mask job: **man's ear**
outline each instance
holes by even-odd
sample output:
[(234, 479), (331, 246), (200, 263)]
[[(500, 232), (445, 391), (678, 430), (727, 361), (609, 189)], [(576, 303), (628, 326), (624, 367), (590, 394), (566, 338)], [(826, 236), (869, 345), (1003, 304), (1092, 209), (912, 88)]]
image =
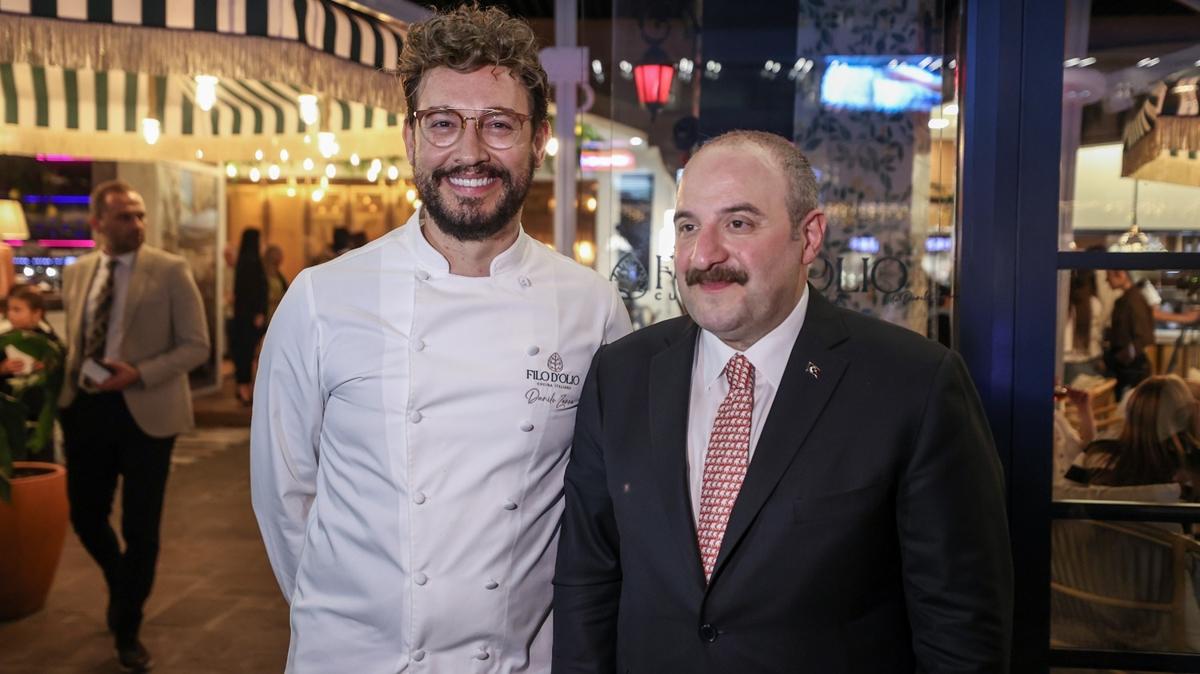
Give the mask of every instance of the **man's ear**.
[(817, 208), (806, 215), (798, 231), (799, 236), (804, 242), (804, 247), (802, 255), (802, 262), (806, 265), (810, 264), (819, 256), (827, 226), (827, 220), (825, 214)]
[(545, 157), (545, 151), (546, 145), (551, 136), (551, 129), (548, 121), (543, 120), (534, 133), (533, 140), (533, 144), (535, 159), (535, 167), (541, 168)]

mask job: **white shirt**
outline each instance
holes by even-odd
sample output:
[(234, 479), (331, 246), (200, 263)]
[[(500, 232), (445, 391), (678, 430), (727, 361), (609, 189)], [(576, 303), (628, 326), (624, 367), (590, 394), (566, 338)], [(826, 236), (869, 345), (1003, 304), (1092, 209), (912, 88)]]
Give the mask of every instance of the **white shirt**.
[[(688, 476), (694, 520), (698, 521), (704, 463), (713, 424), (719, 407), (729, 392), (729, 386), (724, 374), (725, 365), (737, 352), (707, 330), (700, 330), (692, 371), (687, 443)], [(749, 456), (752, 461), (758, 440), (783, 376), (794, 344), (804, 323), (809, 299), (809, 290), (806, 286), (796, 306), (780, 325), (765, 335), (743, 353), (754, 367), (755, 378)]]
[(290, 607), (292, 632), (287, 672), (377, 674), (413, 671), (459, 673), (549, 672), (552, 581), (566, 467), (579, 392), (596, 348), (631, 331), (628, 316), (612, 285), (593, 272), (546, 248), (524, 233), (492, 262), (489, 277), (452, 276), (447, 261), (428, 243), (415, 216), (404, 227), (328, 263), (301, 272), (277, 309), (265, 340), (255, 389), (251, 454), (253, 502), (273, 568)]
[[(106, 334), (104, 359), (113, 360), (121, 360), (120, 350), (123, 334), (123, 317), (128, 286), (137, 250), (116, 256), (117, 264), (114, 273), (113, 297)], [(85, 342), (91, 324), (100, 293), (107, 281), (109, 273), (108, 264), (114, 257), (101, 251), (99, 261), (87, 294), (87, 301), (83, 333)]]

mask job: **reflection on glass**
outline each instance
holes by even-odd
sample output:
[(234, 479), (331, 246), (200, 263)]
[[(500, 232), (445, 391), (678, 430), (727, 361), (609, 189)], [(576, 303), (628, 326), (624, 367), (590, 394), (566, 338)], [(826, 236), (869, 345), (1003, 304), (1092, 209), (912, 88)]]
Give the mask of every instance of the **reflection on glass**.
[(1200, 79), (1200, 8), (1195, 3), (1171, 2), (1139, 3), (1068, 1), (1063, 77), (1063, 120), (1060, 229), (1061, 249), (1096, 249), (1117, 252), (1200, 251), (1195, 235), (1200, 216), (1200, 105), (1197, 101), (1197, 85)]

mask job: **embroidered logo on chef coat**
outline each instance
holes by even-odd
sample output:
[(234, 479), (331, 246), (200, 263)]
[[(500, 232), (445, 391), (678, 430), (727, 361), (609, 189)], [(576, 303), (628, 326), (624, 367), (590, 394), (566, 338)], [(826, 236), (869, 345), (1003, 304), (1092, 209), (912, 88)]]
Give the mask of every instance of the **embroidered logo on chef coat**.
[(574, 409), (578, 403), (576, 392), (581, 383), (581, 375), (577, 373), (567, 372), (565, 362), (559, 353), (555, 352), (547, 360), (545, 369), (526, 369), (526, 380), (537, 383), (526, 391), (525, 398), (529, 404), (546, 403), (556, 410)]

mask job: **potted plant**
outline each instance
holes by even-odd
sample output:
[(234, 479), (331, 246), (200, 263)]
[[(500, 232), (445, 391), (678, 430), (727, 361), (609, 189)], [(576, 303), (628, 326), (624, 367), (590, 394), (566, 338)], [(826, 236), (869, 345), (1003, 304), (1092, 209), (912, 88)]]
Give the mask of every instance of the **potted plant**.
[(53, 429), (57, 411), (57, 399), (63, 378), (63, 348), (55, 339), (37, 331), (16, 330), (0, 335), (0, 348), (6, 358), (27, 359), (30, 367), (4, 381), (5, 392), (0, 392), (0, 547), (5, 551), (0, 556), (0, 619), (15, 619), (35, 612), (43, 606), (55, 573), (65, 536), (68, 517), (65, 468), (49, 461), (28, 461), (29, 458), (53, 458)]

